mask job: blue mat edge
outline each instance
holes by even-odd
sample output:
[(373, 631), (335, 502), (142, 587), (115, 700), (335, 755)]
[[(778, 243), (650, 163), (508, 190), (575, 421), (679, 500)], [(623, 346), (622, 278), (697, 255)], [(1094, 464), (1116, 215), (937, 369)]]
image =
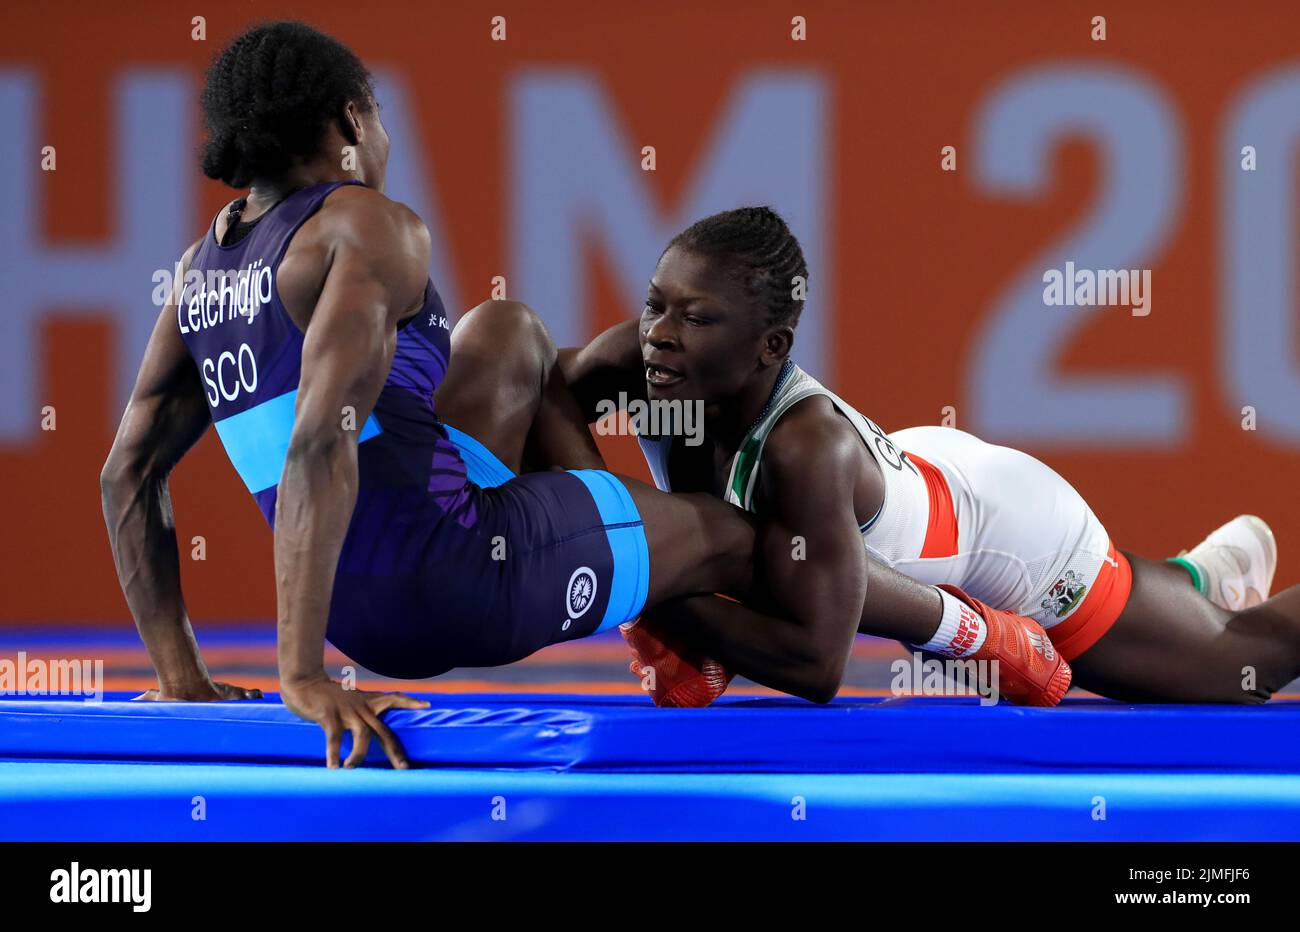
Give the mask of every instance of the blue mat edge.
[[(651, 773), (1038, 773), (1091, 772), (1300, 773), (1300, 744), (1288, 739), (1300, 719), (1300, 703), (1276, 703), (1260, 707), (1186, 706), (1133, 706), (1099, 700), (1069, 700), (1057, 709), (981, 708), (966, 699), (840, 700), (823, 707), (795, 700), (728, 697), (705, 710), (658, 710), (641, 697), (510, 694), (424, 694), (435, 706), (428, 711), (394, 711), (385, 716), (415, 763), (444, 768)], [(261, 701), (209, 704), (124, 702), (129, 694), (117, 693), (96, 704), (32, 697), (0, 699), (0, 760), (29, 760), (320, 764), (324, 739), (318, 727), (295, 717), (273, 696)], [(382, 753), (374, 746), (367, 761), (382, 765)]]

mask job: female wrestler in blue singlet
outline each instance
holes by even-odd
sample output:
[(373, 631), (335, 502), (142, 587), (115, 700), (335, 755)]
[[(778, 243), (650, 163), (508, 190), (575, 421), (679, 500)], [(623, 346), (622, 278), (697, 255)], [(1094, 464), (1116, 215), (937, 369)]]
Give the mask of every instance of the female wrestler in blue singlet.
[(675, 496), (605, 472), (583, 417), (562, 381), (554, 346), (534, 313), (518, 303), (491, 302), (471, 311), (453, 332), (428, 272), (431, 239), (417, 216), (382, 194), (389, 144), (363, 64), (342, 44), (301, 24), (273, 22), (240, 35), (216, 57), (203, 90), (205, 175), (250, 192), (225, 208), (181, 260), (185, 274), (157, 322), (101, 479), (106, 520), (122, 587), (159, 677), (150, 698), (198, 700), (247, 697), (254, 692), (211, 681), (198, 651), (183, 601), (167, 474), (213, 423), (233, 466), (274, 530), (279, 672), (285, 705), (326, 729), (329, 765), (338, 766), (342, 734), (355, 736), (349, 766), (362, 761), (374, 734), (395, 766), (406, 766), (404, 751), (379, 716), (389, 708), (423, 706), (408, 696), (343, 690), (323, 669), (324, 640), (379, 674), (408, 678), (433, 676), (454, 667), (507, 664), (550, 644), (591, 634), (635, 618), (644, 604), (688, 593), (747, 590), (754, 531), (738, 510), (704, 495)]

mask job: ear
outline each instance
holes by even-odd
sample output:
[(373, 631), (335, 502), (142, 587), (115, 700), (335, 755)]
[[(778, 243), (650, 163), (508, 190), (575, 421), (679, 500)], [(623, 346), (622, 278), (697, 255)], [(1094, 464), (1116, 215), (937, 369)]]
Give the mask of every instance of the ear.
[(786, 326), (772, 328), (765, 336), (763, 346), (762, 359), (765, 364), (773, 365), (782, 364), (793, 348), (794, 340), (794, 329)]
[(363, 140), (364, 132), (359, 115), (358, 109), (352, 101), (347, 101), (344, 105), (339, 121), (341, 133), (350, 145), (359, 145)]

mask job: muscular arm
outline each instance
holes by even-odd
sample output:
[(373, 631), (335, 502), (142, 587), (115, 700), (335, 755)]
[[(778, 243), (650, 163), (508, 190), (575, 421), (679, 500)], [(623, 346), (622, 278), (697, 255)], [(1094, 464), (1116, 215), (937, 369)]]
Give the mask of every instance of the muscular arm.
[(422, 298), (430, 250), (427, 232), (414, 214), (375, 193), (358, 189), (322, 210), (320, 240), (328, 245), (330, 262), (305, 334), (293, 430), (278, 490), (274, 542), (280, 679), (283, 687), (327, 680), (323, 657), (325, 634), (337, 563), (356, 502), (358, 487), (357, 434), (371, 413), (389, 371), (396, 342), (396, 322)]
[(720, 662), (761, 684), (817, 702), (829, 701), (839, 689), (867, 594), (868, 564), (853, 509), (854, 486), (864, 452), (855, 437), (824, 417), (804, 416), (796, 409), (786, 416), (766, 444), (761, 477), (767, 511), (760, 532), (761, 574), (780, 607), (768, 614), (750, 597), (748, 606), (706, 595), (674, 601), (656, 609), (652, 616)]
[(640, 322), (634, 319), (617, 324), (600, 334), (584, 347), (560, 349), (558, 357), (562, 372), (589, 423), (597, 419), (597, 404), (602, 400), (616, 400), (622, 392), (630, 399), (645, 399), (645, 374), (637, 331)]
[[(210, 698), (211, 682), (199, 652), (182, 596), (178, 547), (169, 486), (170, 472), (212, 423), (199, 374), (178, 331), (176, 309), (181, 281), (179, 275), (171, 298), (161, 311), (147, 346), (135, 384), (100, 477), (102, 507), (116, 569), (126, 601), (158, 675), (160, 694), (166, 698)], [(187, 269), (198, 243), (185, 253), (179, 267)]]

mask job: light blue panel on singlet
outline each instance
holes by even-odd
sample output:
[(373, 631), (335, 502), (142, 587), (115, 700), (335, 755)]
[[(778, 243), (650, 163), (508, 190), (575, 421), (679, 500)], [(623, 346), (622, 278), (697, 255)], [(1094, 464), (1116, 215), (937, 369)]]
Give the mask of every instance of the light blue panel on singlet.
[(617, 477), (603, 470), (567, 470), (584, 483), (592, 496), (602, 521), (613, 557), (613, 570), (610, 594), (603, 619), (597, 631), (602, 631), (637, 617), (644, 606), (648, 592), (649, 568), (648, 545), (639, 512), (626, 487)]
[[(277, 485), (282, 474), (293, 428), (297, 390), (295, 389), (217, 422), (215, 426), (232, 464), (251, 493), (256, 493)], [(383, 432), (373, 414), (364, 423), (358, 438), (359, 444)]]
[(469, 480), (482, 488), (489, 488), (501, 485), (516, 477), (516, 474), (485, 446), (470, 435), (447, 424), (442, 425), (448, 436), (458, 449)]

